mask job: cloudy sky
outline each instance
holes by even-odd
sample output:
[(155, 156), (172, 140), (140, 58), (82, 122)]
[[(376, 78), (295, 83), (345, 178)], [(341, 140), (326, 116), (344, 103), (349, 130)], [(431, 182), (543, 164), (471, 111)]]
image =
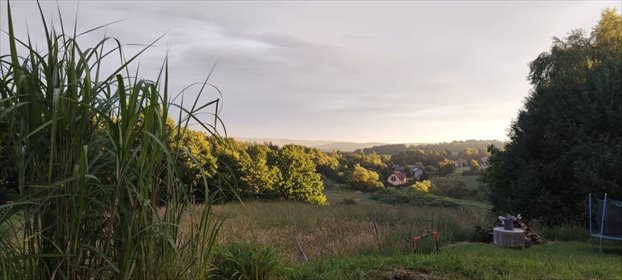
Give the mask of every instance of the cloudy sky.
[[(620, 1), (398, 1), (394, 2), (358, 1), (269, 1), (60, 1), (42, 1), (47, 17), (59, 20), (55, 11), (58, 4), (65, 21), (72, 25), (78, 11), (78, 33), (117, 20), (121, 21), (82, 38), (86, 43), (99, 41), (104, 34), (117, 37), (126, 44), (147, 44), (163, 34), (163, 38), (140, 59), (140, 66), (144, 77), (154, 77), (168, 51), (173, 90), (178, 91), (194, 82), (202, 81), (217, 60), (217, 65), (209, 80), (223, 92), (223, 110), (221, 114), (230, 136), (364, 142), (433, 142), (472, 139), (506, 139), (507, 129), (531, 88), (526, 79), (529, 62), (551, 47), (552, 36), (564, 37), (571, 29), (581, 28), (589, 30), (596, 24), (603, 8), (614, 7), (622, 11)], [(35, 2), (30, 1), (12, 1), (16, 32), (23, 37), (29, 29), (34, 42), (41, 42), (41, 26)], [(0, 0), (1, 28), (6, 31), (6, 2)], [(1, 55), (8, 54), (7, 35), (0, 36)], [(213, 90), (201, 98), (206, 101), (217, 96)], [(138, 48), (129, 46), (130, 51)]]

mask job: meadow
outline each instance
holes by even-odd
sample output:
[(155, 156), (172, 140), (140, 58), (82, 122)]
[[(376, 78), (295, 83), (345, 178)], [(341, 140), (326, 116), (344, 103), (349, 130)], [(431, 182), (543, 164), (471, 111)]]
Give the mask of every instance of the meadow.
[[(400, 206), (376, 203), (372, 204), (351, 204), (337, 203), (327, 206), (321, 206), (295, 202), (272, 202), (252, 201), (241, 204), (235, 203), (214, 206), (212, 210), (215, 215), (225, 219), (218, 242), (222, 249), (241, 244), (251, 244), (249, 250), (268, 247), (273, 249), (275, 255), (266, 259), (274, 258), (280, 262), (274, 277), (285, 279), (622, 279), (622, 244), (606, 243), (604, 254), (600, 254), (596, 242), (588, 243), (585, 229), (574, 226), (548, 228), (538, 226), (538, 231), (548, 240), (545, 244), (532, 246), (524, 250), (499, 248), (489, 243), (476, 242), (482, 233), (476, 227), (488, 227), (496, 218), (488, 211), (479, 207), (447, 208)], [(423, 239), (418, 244), (418, 252), (413, 254), (410, 238), (429, 229), (431, 224), (440, 231), (440, 254), (435, 253), (433, 239)], [(302, 246), (308, 260), (303, 259), (295, 241)]]
[[(295, 238), (300, 243), (309, 259), (314, 260), (340, 256), (408, 254), (412, 252), (410, 238), (428, 231), (432, 227), (440, 232), (442, 245), (463, 241), (469, 241), (476, 238), (476, 226), (485, 226), (491, 219), (491, 215), (476, 209), (418, 208), (405, 206), (378, 205), (352, 205), (342, 204), (323, 206), (283, 201), (285, 202), (250, 202), (242, 204), (227, 204), (213, 207), (213, 214), (226, 219), (220, 231), (220, 239), (223, 244), (245, 242), (267, 243), (275, 246), (281, 257), (289, 264), (297, 263), (302, 260), (295, 244)], [(431, 251), (433, 243), (429, 240), (421, 243), (418, 250)]]
[[(275, 277), (286, 279), (622, 279), (622, 245), (607, 242), (605, 254), (599, 254), (596, 243), (588, 243), (585, 228), (575, 225), (548, 227), (540, 225), (535, 221), (531, 224), (548, 242), (542, 245), (536, 245), (524, 250), (502, 249), (488, 243), (478, 242), (485, 238), (486, 230), (496, 219), (487, 203), (466, 199), (457, 199), (459, 206), (455, 208), (429, 207), (415, 207), (408, 205), (390, 205), (369, 198), (373, 194), (350, 189), (347, 185), (328, 180), (325, 192), (329, 205), (323, 206), (287, 201), (252, 201), (244, 203), (232, 203), (214, 206), (212, 213), (225, 220), (220, 232), (219, 243), (222, 248), (239, 244), (249, 244), (256, 248), (272, 248), (281, 266), (275, 267)], [(411, 242), (412, 237), (428, 231), (432, 227), (440, 232), (440, 254), (435, 253), (433, 239), (424, 239), (418, 242), (417, 254), (413, 253)], [(479, 184), (474, 176), (462, 176), (469, 189), (476, 189)], [(295, 242), (301, 245), (309, 261), (303, 258)]]

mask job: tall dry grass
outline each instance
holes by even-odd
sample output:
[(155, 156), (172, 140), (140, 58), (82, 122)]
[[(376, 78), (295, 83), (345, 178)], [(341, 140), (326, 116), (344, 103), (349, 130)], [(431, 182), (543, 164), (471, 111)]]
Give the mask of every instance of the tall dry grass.
[[(379, 254), (391, 255), (411, 252), (410, 238), (426, 231), (431, 227), (440, 231), (442, 244), (471, 240), (474, 236), (476, 226), (486, 226), (491, 217), (486, 211), (477, 209), (465, 209), (429, 208), (383, 205), (345, 205), (321, 206), (292, 202), (250, 202), (243, 204), (235, 204), (217, 205), (213, 207), (214, 214), (227, 219), (223, 225), (219, 239), (223, 244), (234, 243), (254, 242), (274, 245), (281, 256), (290, 263), (302, 261), (299, 252), (294, 244), (294, 238), (299, 241), (310, 260), (336, 256)], [(426, 250), (430, 252), (433, 244), (432, 240), (422, 240), (420, 245)], [(184, 223), (190, 223), (189, 219)]]

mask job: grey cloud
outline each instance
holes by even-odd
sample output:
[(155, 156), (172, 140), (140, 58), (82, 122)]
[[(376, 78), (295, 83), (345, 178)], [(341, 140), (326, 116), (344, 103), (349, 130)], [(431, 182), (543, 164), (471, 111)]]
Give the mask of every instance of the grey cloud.
[[(106, 34), (119, 37), (123, 42), (147, 43), (167, 32), (163, 40), (145, 54), (140, 61), (146, 77), (156, 73), (168, 50), (173, 88), (178, 89), (193, 82), (202, 81), (215, 61), (220, 60), (210, 80), (225, 92), (223, 118), (233, 136), (399, 142), (442, 141), (470, 138), (503, 138), (506, 130), (530, 87), (526, 79), (528, 62), (550, 47), (552, 36), (563, 36), (573, 28), (589, 28), (595, 24), (601, 9), (610, 6), (621, 8), (619, 2), (516, 2), (429, 2), (423, 1), (365, 2), (290, 2), (134, 1), (94, 2), (80, 2), (80, 25), (86, 29), (118, 19), (127, 19), (105, 29)], [(34, 3), (13, 2), (21, 22), (27, 18), (33, 34), (40, 36), (35, 25), (38, 21)], [(58, 2), (63, 12), (71, 21), (77, 2)], [(54, 12), (57, 2), (44, 2), (45, 10)], [(218, 96), (211, 90), (201, 100), (208, 100)], [(129, 47), (129, 53), (137, 51), (138, 47)], [(17, 29), (25, 35), (25, 25)], [(0, 47), (6, 41), (0, 36)], [(83, 40), (98, 40), (97, 36)]]

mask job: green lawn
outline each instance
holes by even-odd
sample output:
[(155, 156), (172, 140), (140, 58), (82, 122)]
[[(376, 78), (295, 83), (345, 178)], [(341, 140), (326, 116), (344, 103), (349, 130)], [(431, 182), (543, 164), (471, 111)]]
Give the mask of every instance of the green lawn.
[(552, 242), (523, 250), (505, 249), (498, 248), (493, 245), (481, 243), (460, 243), (444, 247), (439, 255), (430, 254), (420, 255), (408, 255), (384, 257), (377, 256), (343, 257), (327, 259), (306, 263), (292, 268), (286, 275), (288, 279), (622, 279), (622, 247), (617, 244), (611, 245), (618, 250), (604, 254), (598, 254), (596, 245), (576, 242)]

